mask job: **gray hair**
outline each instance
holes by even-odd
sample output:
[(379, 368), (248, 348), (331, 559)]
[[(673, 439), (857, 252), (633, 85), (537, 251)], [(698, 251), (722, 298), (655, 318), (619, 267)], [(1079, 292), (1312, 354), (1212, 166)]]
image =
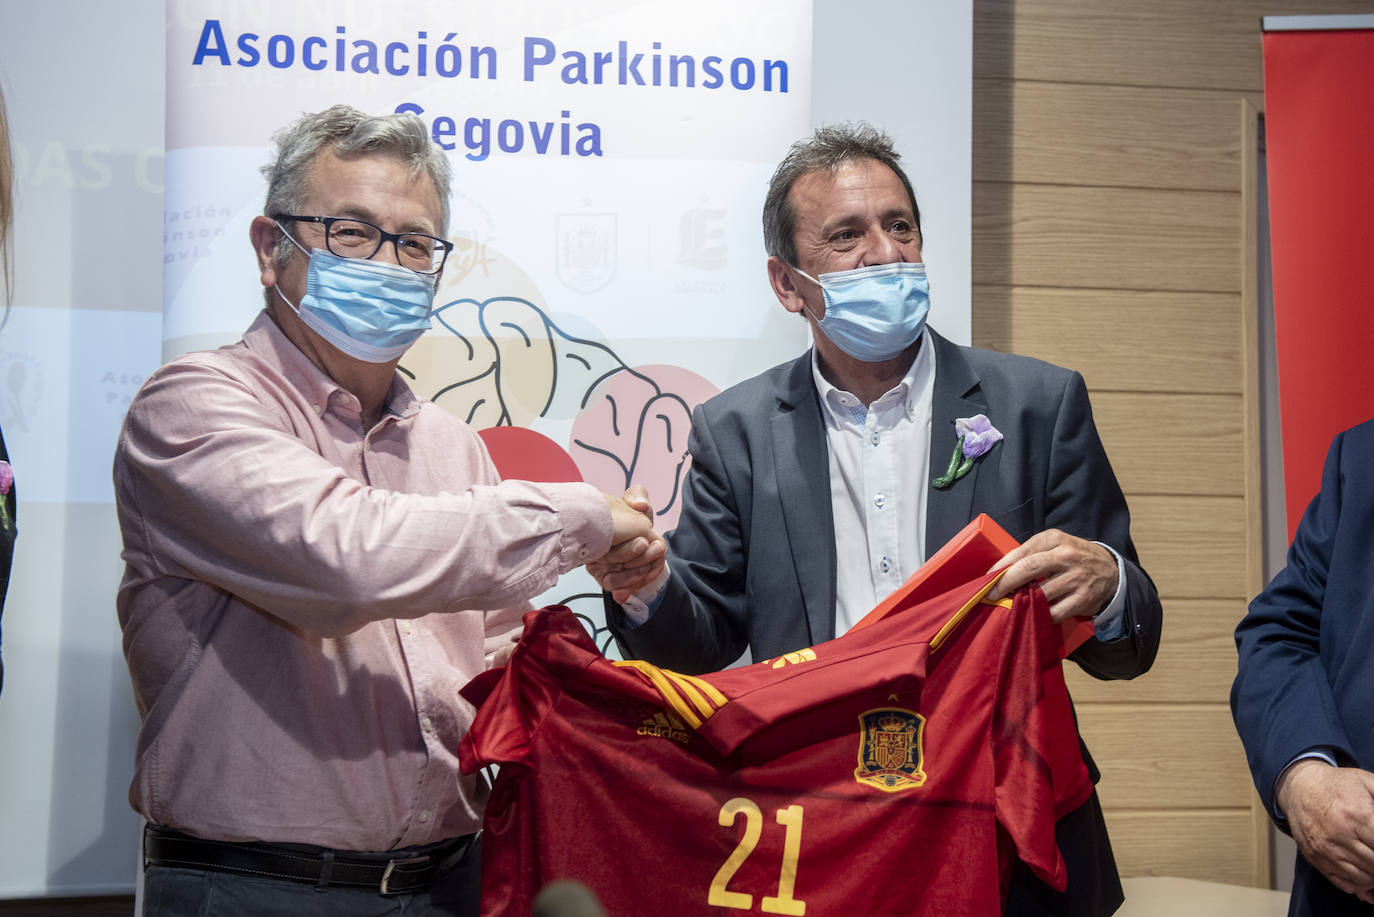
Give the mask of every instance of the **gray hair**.
[(844, 163), (866, 159), (874, 160), (890, 168), (901, 181), (909, 197), (918, 234), (920, 230), (920, 213), (910, 181), (899, 165), (900, 157), (887, 134), (863, 122), (822, 126), (810, 137), (793, 143), (771, 179), (763, 210), (763, 233), (767, 253), (795, 266), (797, 262), (795, 234), (796, 213), (790, 198), (791, 189), (803, 175), (816, 171), (836, 172)]
[[(447, 157), (431, 139), (423, 121), (414, 114), (407, 113), (371, 116), (351, 106), (339, 104), (319, 113), (308, 113), (273, 136), (278, 151), (275, 160), (262, 168), (268, 187), (264, 213), (270, 217), (283, 213), (298, 214), (305, 205), (309, 173), (318, 156), (327, 150), (342, 158), (370, 155), (388, 155), (400, 158), (410, 169), (413, 176), (424, 172), (431, 179), (441, 206), (439, 235), (444, 235), (449, 227), (451, 171)], [(295, 248), (284, 236), (278, 245), (275, 257), (278, 265), (285, 265)]]

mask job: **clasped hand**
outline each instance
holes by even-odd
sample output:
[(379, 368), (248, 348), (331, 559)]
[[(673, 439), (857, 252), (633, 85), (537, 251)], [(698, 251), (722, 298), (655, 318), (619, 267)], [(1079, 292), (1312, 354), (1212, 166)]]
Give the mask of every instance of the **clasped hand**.
[(1317, 759), (1304, 759), (1290, 766), (1281, 777), (1275, 792), (1279, 806), (1287, 818), (1292, 834), (1303, 856), (1340, 890), (1357, 896), (1366, 903), (1374, 903), (1374, 774), (1354, 767), (1336, 767)]
[(604, 591), (610, 592), (617, 603), (622, 603), (638, 590), (660, 577), (666, 564), (667, 548), (665, 540), (653, 527), (653, 511), (646, 489), (640, 485), (632, 485), (621, 498), (604, 495), (612, 512), (613, 532), (611, 549), (601, 558), (586, 565), (588, 570)]

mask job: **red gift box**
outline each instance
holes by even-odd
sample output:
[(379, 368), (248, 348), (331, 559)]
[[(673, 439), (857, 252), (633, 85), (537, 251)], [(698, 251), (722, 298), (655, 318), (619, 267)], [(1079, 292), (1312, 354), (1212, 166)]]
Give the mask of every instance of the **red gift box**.
[[(998, 560), (1020, 544), (988, 516), (981, 513), (922, 565), (906, 582), (855, 624), (853, 629), (861, 628), (984, 575)], [(1062, 624), (1061, 657), (1065, 657), (1093, 635), (1092, 618), (1071, 618)]]

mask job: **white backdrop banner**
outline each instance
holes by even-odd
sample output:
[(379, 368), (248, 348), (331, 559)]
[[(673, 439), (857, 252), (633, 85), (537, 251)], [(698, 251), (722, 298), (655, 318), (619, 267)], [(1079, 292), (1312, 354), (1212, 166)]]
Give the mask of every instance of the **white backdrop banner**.
[[(18, 477), (20, 533), (4, 619), (5, 689), (0, 698), (0, 811), (16, 829), (0, 833), (0, 899), (131, 891), (136, 873), (139, 823), (127, 802), (137, 726), (113, 603), (122, 569), (108, 467), (128, 400), (162, 357), (236, 340), (263, 303), (246, 227), (262, 205), (271, 133), (300, 115), (344, 100), (374, 113), (416, 109), (456, 165), (450, 236), (461, 246), (448, 265), (435, 328), (403, 363), (419, 391), (480, 428), (509, 474), (580, 476), (612, 492), (639, 479), (672, 515), (688, 408), (702, 397), (805, 349), (804, 322), (782, 311), (767, 285), (759, 219), (767, 178), (789, 143), (821, 123), (865, 118), (893, 134), (920, 200), (936, 328), (961, 343), (969, 339), (969, 281), (972, 1), (824, 0), (743, 4), (508, 0), (486, 11), (451, 2), (388, 3), (335, 0), (130, 0), (120, 3), (0, 0), (0, 76), (9, 106), (17, 190), (13, 310), (0, 334), (0, 417)], [(591, 581), (579, 572), (543, 601), (591, 592)]]
[[(664, 530), (676, 523), (691, 409), (724, 387), (794, 355), (805, 346), (805, 324), (782, 312), (767, 285), (759, 219), (768, 178), (789, 144), (809, 131), (812, 4), (788, 0), (740, 5), (729, 0), (599, 0), (561, 6), (519, 2), (493, 5), (316, 3), (274, 4), (169, 0), (163, 335), (167, 354), (235, 340), (261, 306), (263, 296), (248, 240), (248, 224), (262, 209), (271, 133), (300, 115), (343, 101), (372, 113), (411, 112), (422, 118), (455, 167), (449, 235), (457, 244), (438, 289), (434, 327), (400, 363), (416, 391), (479, 429), (504, 477), (586, 481), (614, 494), (637, 482), (648, 487)], [(599, 630), (602, 616), (589, 578), (582, 573), (564, 579), (543, 602), (569, 601)]]

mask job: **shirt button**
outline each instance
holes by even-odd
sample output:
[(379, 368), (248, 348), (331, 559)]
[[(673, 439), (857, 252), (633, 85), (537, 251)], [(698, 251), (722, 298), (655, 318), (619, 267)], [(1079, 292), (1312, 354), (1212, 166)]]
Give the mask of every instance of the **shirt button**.
[(419, 815), (419, 821), (422, 823), (427, 823), (431, 817), (431, 813), (427, 810), (423, 810)]
[(423, 731), (429, 732), (433, 732), (432, 721), (427, 715), (420, 718), (420, 724)]
[(885, 506), (886, 500), (885, 496), (880, 493), (875, 496), (873, 501), (875, 506), (879, 509), (881, 509)]
[(880, 435), (875, 432), (871, 438), (872, 444), (876, 446), (880, 444)]
[(412, 633), (412, 624), (408, 621), (404, 621), (401, 626), (402, 632), (405, 636), (410, 636)]
[(886, 573), (890, 571), (891, 567), (890, 561), (887, 557), (883, 557), (880, 562), (880, 568), (883, 573)]

